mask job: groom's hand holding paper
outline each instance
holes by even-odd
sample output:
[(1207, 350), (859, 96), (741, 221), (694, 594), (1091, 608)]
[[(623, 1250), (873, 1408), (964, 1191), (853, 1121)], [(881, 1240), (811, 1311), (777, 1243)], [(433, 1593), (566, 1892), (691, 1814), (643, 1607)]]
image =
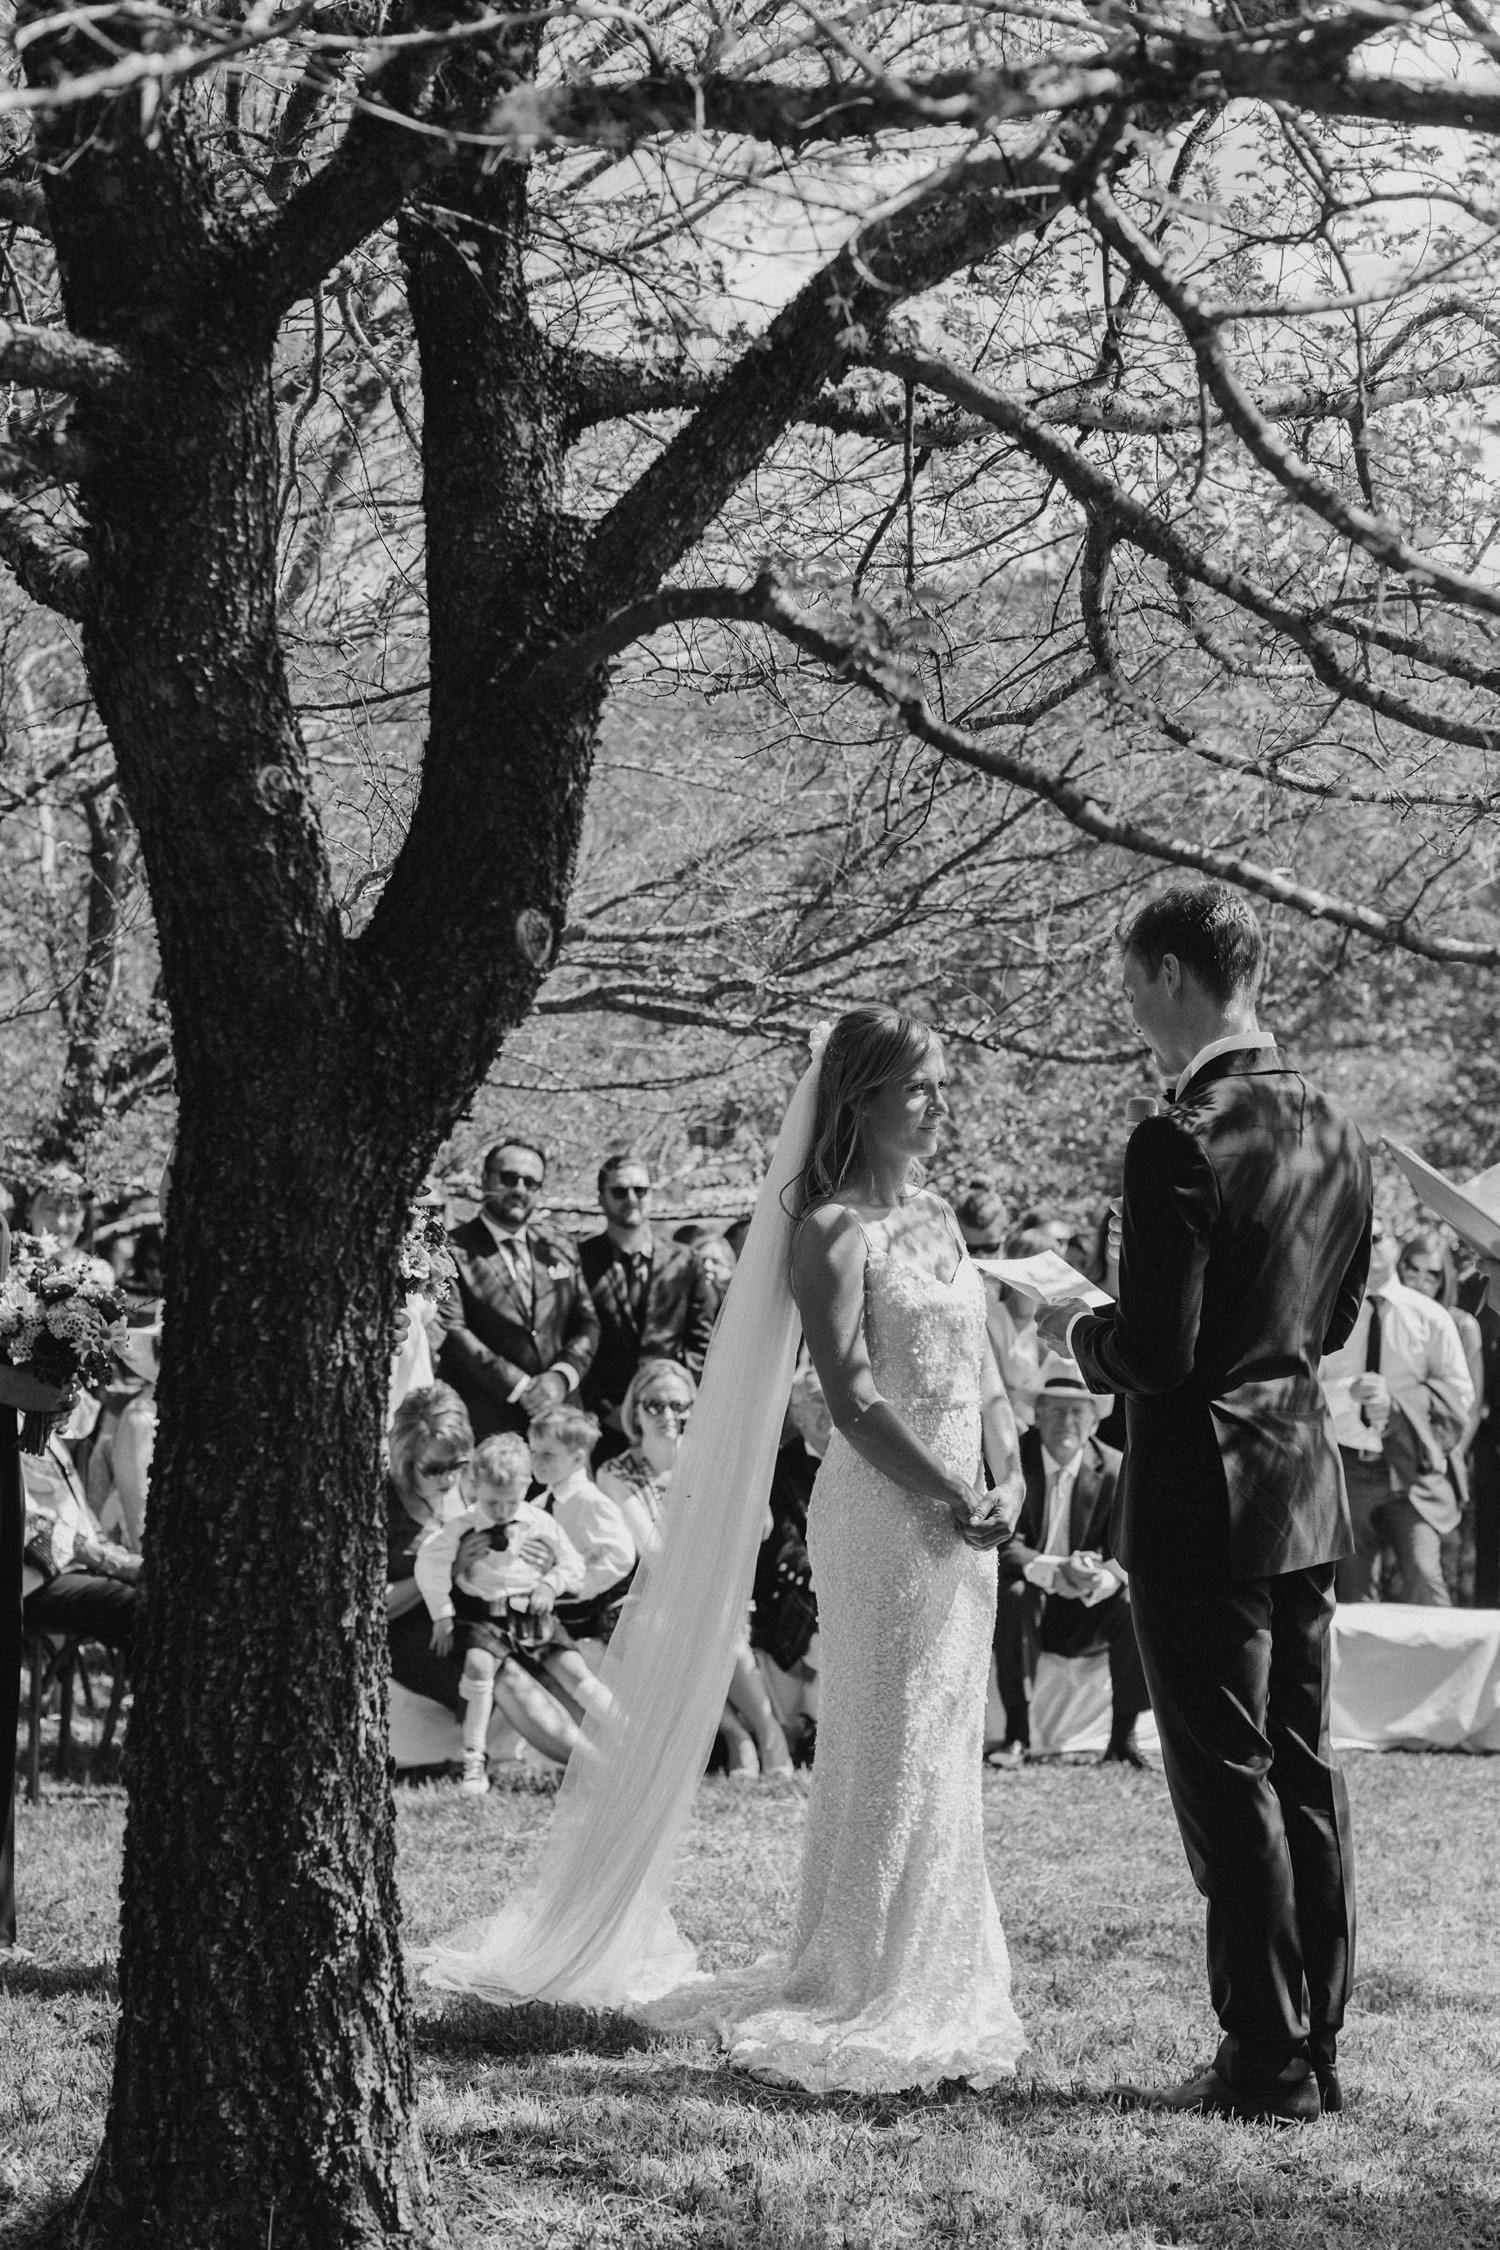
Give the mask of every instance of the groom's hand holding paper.
[(1009, 1289), (1044, 1307), (1053, 1307), (1065, 1301), (1077, 1301), (1089, 1309), (1112, 1304), (1111, 1296), (1055, 1251), (1048, 1250), (1025, 1258), (981, 1257), (973, 1261), (980, 1271), (998, 1280)]

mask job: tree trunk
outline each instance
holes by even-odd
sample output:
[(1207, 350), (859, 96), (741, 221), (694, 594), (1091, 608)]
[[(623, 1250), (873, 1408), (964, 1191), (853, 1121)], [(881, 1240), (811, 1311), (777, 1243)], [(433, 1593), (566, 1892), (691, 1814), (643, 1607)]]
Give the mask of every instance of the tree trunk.
[(396, 1291), (395, 1254), (409, 1194), (446, 1125), (428, 1086), (401, 1078), (399, 1027), (370, 1003), (339, 925), (279, 651), (275, 615), (276, 440), (268, 337), (238, 328), (183, 200), (120, 193), (120, 175), (174, 164), (170, 129), (152, 149), (118, 154), (112, 181), (83, 154), (53, 182), (53, 220), (70, 312), (83, 332), (129, 351), (139, 372), (128, 400), (80, 408), (97, 465), (80, 488), (96, 582), (83, 633), (90, 679), (138, 830), (155, 906), (179, 1087), (161, 1402), (132, 1724), (120, 1952), (121, 2022), (105, 2148), (76, 2209), (80, 2239), (138, 2250), (328, 2250), (444, 2239), (414, 2123), (388, 1771), (379, 1453)]

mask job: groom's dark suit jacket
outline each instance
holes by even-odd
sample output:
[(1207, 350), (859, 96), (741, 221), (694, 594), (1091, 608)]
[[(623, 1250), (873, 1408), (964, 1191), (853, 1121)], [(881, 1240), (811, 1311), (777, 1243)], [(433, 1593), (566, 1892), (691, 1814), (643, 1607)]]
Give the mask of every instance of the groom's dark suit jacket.
[(527, 1302), (486, 1224), (477, 1215), (450, 1232), (449, 1243), (457, 1271), (456, 1285), (440, 1309), (443, 1337), (437, 1372), (458, 1391), (468, 1408), (477, 1440), (503, 1429), (525, 1433), (528, 1417), (509, 1397), (516, 1386), (563, 1362), (581, 1377), (589, 1368), (598, 1342), (598, 1321), (571, 1241), (535, 1226), (524, 1230), (532, 1268), (532, 1288)]
[(1353, 1549), (1343, 1477), (1318, 1373), (1320, 1359), (1347, 1339), (1358, 1313), (1369, 1263), (1371, 1192), (1369, 1157), (1354, 1125), (1273, 1049), (1234, 1051), (1209, 1060), (1168, 1110), (1137, 1125), (1127, 1147), (1118, 1304), (1074, 1324), (1071, 1347), (1092, 1389), (1125, 1394), (1128, 1439), (1116, 1503), (1113, 1550), (1126, 1569), (1190, 1570), (1199, 1558), (1238, 1578), (1274, 1576), (1346, 1556)]

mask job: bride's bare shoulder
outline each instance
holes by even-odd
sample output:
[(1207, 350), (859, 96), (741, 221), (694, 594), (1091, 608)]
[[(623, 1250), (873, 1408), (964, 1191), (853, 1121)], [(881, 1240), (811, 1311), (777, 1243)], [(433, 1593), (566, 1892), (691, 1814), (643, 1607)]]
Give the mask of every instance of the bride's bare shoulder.
[(857, 1210), (851, 1203), (831, 1196), (811, 1206), (798, 1220), (794, 1242), (794, 1259), (800, 1265), (836, 1257), (847, 1248), (863, 1242), (863, 1230)]

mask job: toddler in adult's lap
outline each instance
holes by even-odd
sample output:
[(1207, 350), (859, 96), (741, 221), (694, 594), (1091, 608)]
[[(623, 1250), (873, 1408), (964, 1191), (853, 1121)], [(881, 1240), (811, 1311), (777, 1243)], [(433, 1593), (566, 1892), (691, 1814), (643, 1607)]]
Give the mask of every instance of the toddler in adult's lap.
[(513, 1433), (499, 1433), (477, 1448), (465, 1479), (465, 1511), (431, 1533), (416, 1553), (415, 1576), (433, 1621), (432, 1646), (440, 1656), (455, 1644), (465, 1660), (459, 1691), (463, 1701), (464, 1794), (481, 1794), (486, 1790), (485, 1752), (497, 1673), (510, 1661), (541, 1672), (578, 1706), (586, 1708), (598, 1693), (588, 1668), (552, 1614), (559, 1595), (576, 1594), (584, 1584), (584, 1562), (560, 1525), (526, 1498), (531, 1460), (525, 1441)]

